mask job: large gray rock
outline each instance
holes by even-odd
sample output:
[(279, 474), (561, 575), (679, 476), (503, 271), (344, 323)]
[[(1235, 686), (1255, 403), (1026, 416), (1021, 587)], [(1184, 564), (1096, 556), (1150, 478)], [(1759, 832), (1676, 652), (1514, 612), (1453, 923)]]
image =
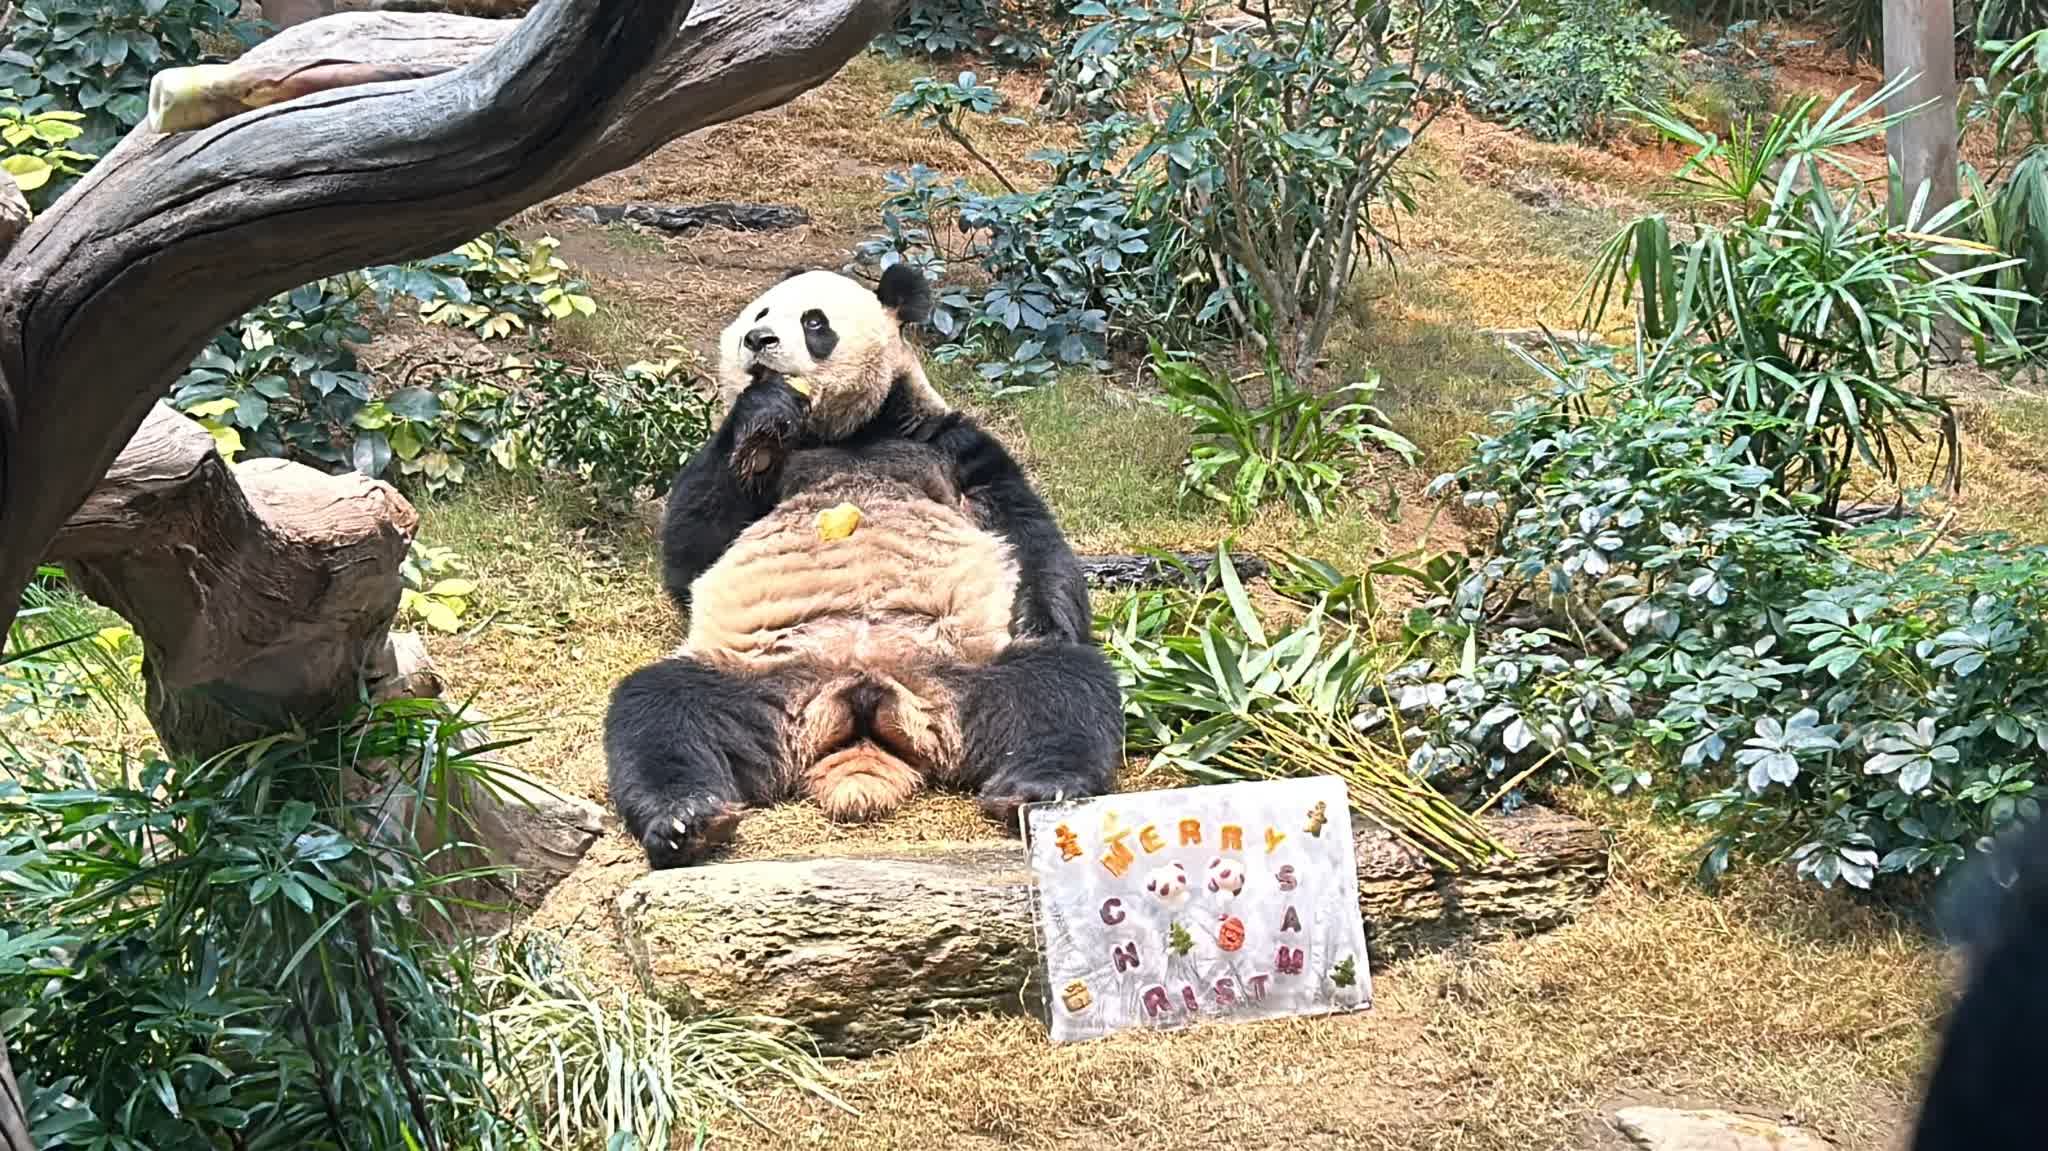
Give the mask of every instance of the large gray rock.
[(1654, 1107), (1628, 1107), (1616, 1112), (1616, 1125), (1637, 1146), (1649, 1151), (1835, 1151), (1833, 1143), (1803, 1130), (1755, 1117), (1722, 1110), (1682, 1110)]
[[(828, 1055), (865, 1055), (906, 1045), (946, 1014), (1036, 1010), (1039, 966), (1029, 904), (1034, 879), (1020, 845), (1007, 841), (919, 846), (864, 854), (736, 862), (660, 871), (639, 878), (616, 902), (613, 913), (629, 956), (642, 978), (667, 995), (702, 1010), (731, 1010), (779, 1017), (808, 1029)], [(1472, 874), (1442, 874), (1378, 828), (1364, 828), (1358, 837), (1359, 893), (1373, 963), (1463, 942), (1529, 934), (1562, 924), (1594, 898), (1607, 876), (1607, 846), (1601, 829), (1561, 813), (1526, 807), (1510, 817), (1488, 819), (1489, 830), (1517, 856)]]

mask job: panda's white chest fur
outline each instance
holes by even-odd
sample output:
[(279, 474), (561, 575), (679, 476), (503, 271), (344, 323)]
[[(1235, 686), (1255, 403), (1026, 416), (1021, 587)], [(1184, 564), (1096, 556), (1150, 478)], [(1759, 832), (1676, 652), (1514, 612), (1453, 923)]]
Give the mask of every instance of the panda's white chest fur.
[[(975, 525), (963, 512), (901, 485), (866, 486), (850, 491), (835, 487), (798, 494), (746, 530), (692, 586), (689, 632), (683, 651), (697, 659), (755, 670), (795, 662), (832, 667), (879, 667), (938, 663), (984, 663), (1006, 647), (1019, 572), (1008, 544)], [(861, 517), (851, 534), (824, 539), (818, 514), (843, 502), (855, 504)]]

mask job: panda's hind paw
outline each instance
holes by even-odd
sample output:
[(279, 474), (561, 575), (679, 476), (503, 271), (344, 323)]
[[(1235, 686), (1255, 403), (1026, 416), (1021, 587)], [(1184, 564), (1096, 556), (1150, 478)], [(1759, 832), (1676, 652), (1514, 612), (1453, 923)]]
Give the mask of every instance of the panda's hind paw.
[(640, 838), (651, 869), (660, 870), (691, 866), (701, 862), (720, 848), (730, 844), (735, 837), (741, 814), (740, 809), (708, 800), (686, 802), (680, 811), (664, 820), (657, 820)]

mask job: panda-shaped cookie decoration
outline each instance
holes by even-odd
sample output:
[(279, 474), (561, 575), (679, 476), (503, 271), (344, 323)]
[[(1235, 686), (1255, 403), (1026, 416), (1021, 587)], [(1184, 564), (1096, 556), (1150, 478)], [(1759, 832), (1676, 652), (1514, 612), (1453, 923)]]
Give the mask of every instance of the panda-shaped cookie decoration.
[(1021, 803), (1107, 793), (1121, 758), (1123, 723), (1116, 677), (1094, 641), (1085, 578), (1053, 517), (1004, 446), (934, 391), (901, 328), (929, 312), (929, 286), (921, 272), (901, 263), (886, 270), (877, 289), (830, 271), (791, 275), (745, 307), (720, 338), (719, 381), (728, 411), (716, 433), (674, 479), (663, 529), (664, 585), (689, 622), (679, 651), (625, 678), (614, 691), (604, 730), (611, 802), (656, 869), (696, 863), (729, 837), (743, 809), (808, 794), (834, 820), (878, 819), (929, 782), (975, 792), (984, 810), (1012, 831)]

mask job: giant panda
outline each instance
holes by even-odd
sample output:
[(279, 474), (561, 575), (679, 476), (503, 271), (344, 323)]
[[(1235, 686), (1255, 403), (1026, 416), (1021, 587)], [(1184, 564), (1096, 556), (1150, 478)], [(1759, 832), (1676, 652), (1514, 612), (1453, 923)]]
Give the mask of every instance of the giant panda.
[(929, 781), (975, 792), (988, 815), (1010, 828), (1020, 804), (1106, 793), (1121, 758), (1123, 727), (1119, 684), (1093, 637), (1085, 577), (1053, 516), (1003, 445), (935, 392), (902, 328), (927, 316), (930, 288), (922, 272), (897, 264), (873, 288), (830, 270), (786, 277), (744, 308), (720, 336), (719, 381), (728, 410), (717, 431), (674, 478), (663, 522), (664, 585), (689, 622), (680, 650), (624, 678), (613, 691), (604, 732), (611, 803), (655, 869), (691, 865), (728, 840), (743, 809), (807, 794), (835, 821), (881, 818)]
[(2008, 835), (1999, 848), (1974, 860), (1945, 901), (1949, 932), (1963, 943), (1968, 962), (1962, 992), (1943, 1025), (1933, 1066), (1927, 1076), (1909, 1151), (2016, 1151), (2048, 1146), (2048, 1115), (2032, 1094), (2040, 1068), (2033, 1058), (2048, 1052), (2048, 824), (2036, 823)]

